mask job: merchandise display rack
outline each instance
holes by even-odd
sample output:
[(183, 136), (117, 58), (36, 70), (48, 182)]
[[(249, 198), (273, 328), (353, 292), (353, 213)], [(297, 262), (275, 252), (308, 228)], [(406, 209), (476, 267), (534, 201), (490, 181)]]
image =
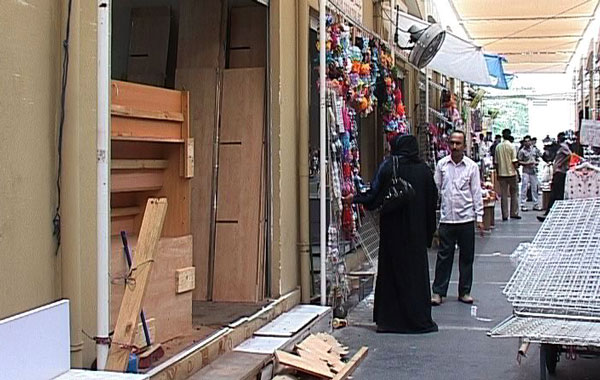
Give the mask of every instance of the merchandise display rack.
[(513, 314), (490, 331), (487, 335), (497, 338), (519, 338), (528, 343), (541, 343), (540, 358), (541, 379), (546, 379), (546, 368), (551, 372), (555, 371), (560, 352), (567, 352), (572, 358), (576, 354), (600, 354), (600, 198), (557, 201), (527, 250), (520, 256), (517, 268), (503, 291), (513, 306)]

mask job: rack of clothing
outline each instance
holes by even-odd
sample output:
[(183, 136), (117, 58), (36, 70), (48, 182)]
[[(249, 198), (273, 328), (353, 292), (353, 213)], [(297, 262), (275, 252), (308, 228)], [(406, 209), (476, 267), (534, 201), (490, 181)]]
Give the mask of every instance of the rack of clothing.
[(572, 168), (567, 172), (565, 184), (565, 199), (575, 199), (598, 198), (600, 197), (600, 167), (594, 165), (588, 162), (585, 162)]

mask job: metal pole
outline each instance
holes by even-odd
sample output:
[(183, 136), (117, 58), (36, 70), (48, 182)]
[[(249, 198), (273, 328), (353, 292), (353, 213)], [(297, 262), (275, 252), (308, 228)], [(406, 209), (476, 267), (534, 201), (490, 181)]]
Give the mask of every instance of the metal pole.
[[(111, 2), (106, 0), (98, 0), (97, 9), (98, 24), (97, 33), (97, 52), (98, 56), (97, 63), (98, 76), (97, 87), (97, 203), (97, 337), (108, 339), (109, 333), (109, 223), (109, 156), (110, 152), (109, 145), (110, 128), (109, 124), (110, 78), (109, 70), (110, 26), (110, 8)], [(109, 348), (107, 342), (98, 342), (96, 346), (97, 358), (97, 367), (100, 371), (105, 368)]]
[(319, 44), (320, 60), (319, 58), (320, 90), (320, 301), (321, 305), (326, 305), (327, 298), (326, 295), (326, 240), (327, 236), (326, 215), (326, 73), (325, 69), (326, 59), (326, 0), (320, 0), (319, 5)]

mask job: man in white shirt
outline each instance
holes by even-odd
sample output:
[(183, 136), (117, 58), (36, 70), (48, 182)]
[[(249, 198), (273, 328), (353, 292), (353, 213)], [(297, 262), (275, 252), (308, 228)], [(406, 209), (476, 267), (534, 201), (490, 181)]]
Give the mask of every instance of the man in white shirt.
[(432, 289), (433, 293), (431, 301), (433, 306), (439, 306), (446, 295), (451, 275), (456, 243), (460, 248), (458, 300), (465, 303), (473, 303), (471, 291), (473, 272), (475, 225), (483, 232), (483, 203), (479, 171), (477, 164), (464, 155), (465, 141), (465, 134), (461, 131), (454, 131), (450, 137), (451, 155), (440, 160), (437, 165), (434, 177), (441, 199), (441, 215), (439, 228), (440, 246), (437, 257), (435, 278)]

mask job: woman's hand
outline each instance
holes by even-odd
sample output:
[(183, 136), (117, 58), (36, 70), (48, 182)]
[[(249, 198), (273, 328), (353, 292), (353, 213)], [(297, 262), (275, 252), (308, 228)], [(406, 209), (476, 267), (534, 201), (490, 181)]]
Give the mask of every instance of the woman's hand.
[(352, 204), (354, 195), (351, 193), (344, 197), (342, 197), (342, 201), (347, 204)]

